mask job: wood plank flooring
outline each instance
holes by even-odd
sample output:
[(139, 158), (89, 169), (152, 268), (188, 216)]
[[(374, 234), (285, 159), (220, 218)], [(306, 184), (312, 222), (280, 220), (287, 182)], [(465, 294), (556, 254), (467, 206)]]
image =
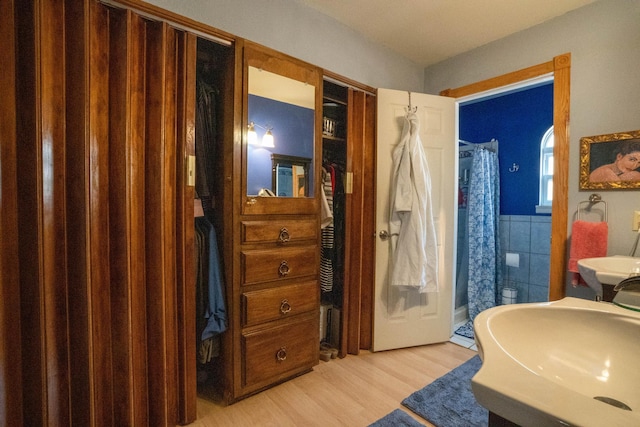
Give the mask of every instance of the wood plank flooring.
[(439, 344), (374, 353), (365, 351), (356, 356), (350, 355), (342, 359), (334, 359), (328, 362), (321, 361), (311, 372), (226, 407), (204, 399), (198, 399), (198, 420), (189, 426), (198, 427), (229, 426), (306, 426), (348, 426), (352, 427), (367, 426), (397, 408), (402, 409), (427, 426), (432, 426), (427, 421), (413, 414), (400, 403), (404, 398), (460, 365), (475, 355), (475, 351), (448, 342)]

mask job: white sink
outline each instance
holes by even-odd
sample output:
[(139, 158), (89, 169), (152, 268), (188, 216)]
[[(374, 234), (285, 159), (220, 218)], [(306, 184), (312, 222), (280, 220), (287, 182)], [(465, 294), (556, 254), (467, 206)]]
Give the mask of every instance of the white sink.
[[(498, 306), (479, 313), (474, 322), (476, 341), (484, 365), (472, 379), (472, 389), (478, 402), (489, 410), (521, 426), (640, 426), (640, 369), (636, 366), (640, 351), (640, 312), (624, 309), (608, 303), (565, 297), (561, 301)], [(628, 406), (629, 411), (613, 405), (619, 403)]]
[(603, 296), (602, 284), (615, 285), (632, 275), (640, 275), (640, 258), (617, 255), (615, 256), (591, 258), (582, 259), (578, 261), (578, 269), (583, 279), (598, 295)]

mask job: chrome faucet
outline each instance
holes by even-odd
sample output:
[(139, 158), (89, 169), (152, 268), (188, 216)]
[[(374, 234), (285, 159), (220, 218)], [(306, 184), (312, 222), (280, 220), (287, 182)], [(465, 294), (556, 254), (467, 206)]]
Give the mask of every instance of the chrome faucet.
[(640, 228), (639, 228), (637, 233), (636, 234), (635, 240), (633, 245), (630, 251), (629, 256), (634, 257), (636, 253), (640, 239)]
[(613, 299), (613, 304), (632, 310), (640, 311), (640, 276), (631, 276), (617, 284), (614, 288), (616, 293)]

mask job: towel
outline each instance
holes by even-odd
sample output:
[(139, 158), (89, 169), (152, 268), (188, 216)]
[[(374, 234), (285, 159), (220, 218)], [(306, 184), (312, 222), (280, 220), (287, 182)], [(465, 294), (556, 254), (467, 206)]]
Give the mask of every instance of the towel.
[(571, 282), (574, 287), (579, 284), (584, 285), (580, 278), (578, 267), (578, 260), (586, 258), (603, 257), (607, 255), (608, 231), (608, 224), (605, 222), (592, 222), (577, 220), (572, 224), (572, 232), (570, 254), (568, 265), (568, 270), (574, 274)]

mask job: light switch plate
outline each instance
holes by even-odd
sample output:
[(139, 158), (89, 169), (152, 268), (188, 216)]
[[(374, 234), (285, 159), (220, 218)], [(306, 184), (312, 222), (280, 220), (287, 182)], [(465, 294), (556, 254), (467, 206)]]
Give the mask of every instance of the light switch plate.
[(633, 232), (634, 231), (638, 231), (640, 224), (640, 211), (634, 211), (632, 227)]
[(353, 172), (347, 172), (346, 174), (345, 185), (345, 193), (348, 194), (352, 194), (353, 192)]
[(196, 170), (195, 172), (196, 164), (196, 156), (190, 155), (188, 155), (187, 160), (187, 186), (195, 186), (195, 182), (196, 178), (195, 176)]

